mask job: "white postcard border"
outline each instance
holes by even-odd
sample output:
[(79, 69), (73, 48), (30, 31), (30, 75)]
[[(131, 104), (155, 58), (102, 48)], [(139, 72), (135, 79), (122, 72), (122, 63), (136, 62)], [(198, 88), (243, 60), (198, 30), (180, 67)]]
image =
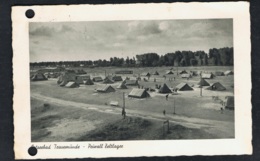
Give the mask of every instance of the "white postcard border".
[[(97, 158), (110, 157), (158, 156), (199, 155), (223, 155), (252, 154), (252, 147), (251, 143), (252, 135), (251, 102), (251, 61), (250, 26), (249, 3), (245, 2), (220, 2), (216, 3), (175, 3), (145, 4), (107, 5), (75, 5), (67, 6), (63, 5), (57, 6), (20, 6), (12, 7), (13, 37), (13, 70), (14, 92), (13, 102), (14, 116), (14, 143), (15, 159), (64, 158), (84, 158), (93, 157)], [(71, 145), (87, 146), (89, 142), (57, 142), (31, 143), (30, 110), (29, 51), (29, 32), (28, 28), (29, 22), (33, 22), (92, 21), (131, 20), (187, 19), (218, 19), (221, 18), (232, 18), (234, 29), (234, 55), (235, 103), (236, 107), (235, 112), (235, 139), (220, 139), (198, 140), (171, 140), (149, 141), (118, 141), (90, 142), (95, 144), (104, 143), (110, 143), (123, 145), (122, 149), (90, 149), (86, 148), (74, 149), (63, 149), (39, 150), (37, 156), (30, 156), (27, 151), (32, 144), (37, 145), (67, 145)], [(31, 19), (25, 18), (25, 11), (32, 8), (35, 12), (35, 17)]]

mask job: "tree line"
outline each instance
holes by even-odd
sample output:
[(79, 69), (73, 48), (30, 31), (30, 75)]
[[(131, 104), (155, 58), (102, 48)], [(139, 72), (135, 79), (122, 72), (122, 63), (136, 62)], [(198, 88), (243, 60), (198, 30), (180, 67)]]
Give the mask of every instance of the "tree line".
[(204, 51), (178, 51), (171, 53), (167, 53), (161, 56), (156, 53), (149, 53), (139, 54), (135, 57), (129, 58), (130, 57), (124, 58), (112, 57), (108, 60), (105, 59), (81, 61), (70, 61), (48, 62), (36, 62), (30, 63), (31, 68), (32, 67), (42, 66), (49, 67), (63, 66), (68, 67), (106, 67), (110, 66), (121, 67), (141, 67), (164, 66), (205, 66), (209, 65), (216, 66), (233, 66), (233, 48), (226, 47), (224, 48), (218, 48), (220, 49), (213, 48), (209, 50), (209, 53), (205, 53)]

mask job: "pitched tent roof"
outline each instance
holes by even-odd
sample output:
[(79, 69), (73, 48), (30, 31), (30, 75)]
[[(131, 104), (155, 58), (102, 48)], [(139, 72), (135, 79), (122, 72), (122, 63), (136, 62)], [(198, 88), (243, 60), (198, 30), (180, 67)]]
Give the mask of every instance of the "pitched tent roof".
[(63, 72), (61, 73), (62, 79), (65, 79), (69, 81), (75, 81), (76, 77), (76, 74), (72, 72)]
[(150, 96), (148, 92), (144, 89), (139, 89), (136, 88), (132, 89), (133, 90), (129, 93), (128, 97), (138, 98), (142, 98), (149, 97)]
[(174, 88), (180, 91), (184, 91), (193, 90), (187, 83), (181, 83), (179, 84)]
[(108, 77), (106, 77), (103, 82), (103, 83), (107, 84), (111, 84), (115, 82)]
[(191, 78), (191, 75), (189, 74), (181, 74), (181, 77), (184, 78)]
[(148, 72), (144, 72), (140, 75), (145, 76), (149, 76), (152, 75)]
[(115, 92), (115, 89), (110, 85), (105, 85), (100, 87), (96, 90), (99, 92), (106, 93), (112, 92)]
[(75, 82), (79, 84), (84, 84), (82, 77), (76, 76)]
[(197, 85), (202, 86), (210, 86), (210, 85), (205, 79), (201, 78), (199, 82), (198, 81)]
[(213, 78), (213, 74), (211, 73), (202, 73), (201, 77), (205, 79), (212, 79)]
[(70, 88), (74, 88), (79, 87), (79, 84), (75, 82), (69, 81), (71, 82), (68, 82), (65, 86), (65, 87)]
[(216, 71), (215, 74), (217, 76), (224, 76), (224, 73), (220, 71)]
[(91, 79), (87, 79), (84, 84), (87, 85), (94, 85), (93, 81)]
[(68, 82), (69, 81), (63, 80), (60, 84), (59, 82), (59, 86), (61, 86), (61, 87), (66, 85)]
[(173, 71), (169, 70), (165, 72), (167, 73), (165, 74), (174, 74)]
[(189, 73), (185, 70), (184, 70), (179, 73), (180, 74), (187, 74)]
[(31, 77), (32, 82), (33, 81), (37, 81), (48, 80), (45, 76), (45, 75), (41, 73), (37, 73), (35, 74)]
[(99, 82), (104, 80), (99, 76), (95, 77), (93, 77), (93, 81), (95, 82)]
[(211, 83), (210, 87), (209, 87), (205, 89), (210, 90), (221, 91), (226, 90), (226, 89), (221, 83), (217, 82), (212, 84)]
[(154, 75), (158, 75), (160, 74), (156, 71), (152, 74)]
[(172, 93), (172, 92), (168, 86), (164, 83), (159, 90), (159, 93)]
[(234, 96), (228, 96), (227, 95), (226, 100), (224, 104), (225, 104), (225, 108), (230, 109), (234, 109)]
[(122, 81), (123, 80), (121, 76), (116, 76), (116, 75), (112, 77), (112, 80), (115, 81)]
[(229, 71), (226, 71), (223, 73), (227, 76), (228, 75), (233, 75), (234, 73), (232, 71), (228, 70)]
[(136, 80), (123, 80), (125, 81), (125, 85), (128, 86), (137, 86), (138, 85), (138, 81)]
[(116, 87), (119, 89), (127, 89), (127, 87), (123, 82), (118, 86)]

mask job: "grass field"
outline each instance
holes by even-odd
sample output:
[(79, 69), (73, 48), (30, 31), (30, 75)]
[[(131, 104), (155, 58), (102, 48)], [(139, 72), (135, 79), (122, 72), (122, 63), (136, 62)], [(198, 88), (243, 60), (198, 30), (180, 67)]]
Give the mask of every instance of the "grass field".
[[(31, 82), (31, 95), (37, 94), (52, 98), (97, 106), (101, 105), (110, 108), (109, 101), (119, 101), (119, 107), (111, 107), (120, 110), (123, 105), (123, 92), (125, 96), (126, 112), (131, 110), (136, 111), (142, 115), (163, 115), (163, 110), (166, 110), (166, 116), (173, 116), (174, 104), (175, 101), (175, 108), (176, 116), (186, 118), (193, 118), (223, 121), (233, 126), (233, 128), (229, 128), (228, 135), (217, 135), (210, 134), (201, 129), (191, 130), (190, 135), (187, 131), (187, 127), (180, 125), (171, 125), (172, 129), (176, 128), (183, 133), (173, 132), (164, 137), (172, 140), (180, 138), (185, 139), (209, 138), (230, 137), (234, 136), (234, 115), (234, 111), (226, 110), (221, 114), (220, 108), (222, 107), (221, 102), (225, 97), (234, 95), (232, 86), (234, 83), (234, 76), (220, 76), (206, 81), (210, 83), (219, 82), (226, 87), (227, 91), (213, 91), (202, 89), (202, 98), (200, 95), (200, 89), (195, 87), (193, 91), (188, 91), (178, 92), (177, 95), (170, 95), (168, 101), (165, 98), (165, 94), (160, 94), (156, 92), (149, 92), (152, 97), (140, 99), (128, 98), (127, 96), (134, 87), (130, 87), (127, 89), (116, 89), (116, 92), (110, 93), (96, 93), (95, 89), (105, 84), (100, 83), (96, 83), (92, 86), (82, 85), (78, 88), (65, 88), (57, 86), (56, 79), (51, 79), (47, 81)], [(49, 103), (41, 100), (31, 99), (32, 113), (32, 136), (33, 140), (45, 141), (47, 136), (49, 141), (57, 139), (51, 137), (55, 132), (48, 133), (48, 130), (42, 130), (49, 126), (60, 126), (67, 122), (74, 122), (73, 126), (60, 129), (66, 129), (76, 128), (81, 130), (69, 130), (66, 132), (77, 131), (78, 136), (71, 138), (66, 138), (60, 137), (61, 140), (67, 139), (72, 140), (101, 140), (106, 139), (108, 140), (119, 139), (119, 136), (124, 134), (124, 131), (116, 133), (117, 138), (109, 137), (111, 134), (107, 133), (114, 130), (109, 123), (116, 125), (127, 124), (114, 118), (114, 114), (100, 113), (93, 111), (75, 111), (74, 107), (67, 107), (61, 111), (62, 107), (55, 105), (55, 108), (51, 106), (51, 113), (45, 112), (39, 112), (35, 107), (40, 106), (44, 103)], [(152, 72), (157, 71), (161, 74), (158, 76), (152, 76), (148, 82), (140, 81), (139, 84), (145, 87), (155, 88), (155, 84), (161, 84), (166, 83), (170, 88), (174, 88), (178, 83), (185, 82), (192, 86), (198, 82), (200, 78), (197, 76), (189, 79), (189, 80), (181, 78), (180, 76), (174, 75), (176, 81), (170, 81), (162, 77), (162, 74), (171, 67), (157, 67), (155, 68), (133, 68), (134, 74), (137, 75), (143, 72)], [(165, 139), (158, 136), (156, 131), (159, 131), (160, 126), (156, 126), (158, 122), (149, 120), (144, 130), (140, 130), (135, 137), (120, 138), (123, 139)], [(232, 70), (233, 67), (179, 67), (178, 70), (195, 71), (197, 70), (210, 72)], [(111, 74), (120, 68), (93, 68), (89, 69), (85, 69), (91, 75), (99, 75), (104, 78), (105, 71)], [(135, 129), (141, 129), (141, 124), (135, 122), (133, 126), (124, 128), (132, 131)], [(106, 129), (107, 135), (102, 134), (101, 137), (95, 137), (91, 134), (99, 134), (101, 128)], [(85, 129), (81, 127), (86, 118), (91, 122)], [(144, 135), (148, 132), (146, 128), (152, 130), (154, 135)], [(128, 77), (135, 79), (132, 73), (131, 75), (121, 75), (123, 78)], [(110, 85), (116, 88), (121, 82), (118, 82)], [(212, 99), (212, 96), (218, 96), (218, 100)], [(63, 120), (58, 123), (52, 120)], [(63, 117), (68, 117), (68, 120), (64, 120)], [(194, 131), (198, 135), (192, 135)], [(156, 82), (153, 81), (156, 77)], [(137, 118), (133, 120), (139, 120)]]

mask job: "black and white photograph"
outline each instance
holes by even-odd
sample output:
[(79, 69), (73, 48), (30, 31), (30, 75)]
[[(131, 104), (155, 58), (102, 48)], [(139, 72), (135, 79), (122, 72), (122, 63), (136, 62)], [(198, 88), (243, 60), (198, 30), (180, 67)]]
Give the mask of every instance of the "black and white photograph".
[[(240, 3), (143, 4), (121, 5), (104, 5), (54, 6), (14, 7), (12, 15), (13, 26), (14, 74), (14, 117), (15, 155), (17, 159), (78, 158), (91, 157), (95, 158), (114, 157), (160, 156), (252, 154), (251, 137), (251, 114), (250, 39), (248, 3)], [(34, 147), (39, 152), (34, 156), (29, 156), (27, 150)], [(23, 14), (30, 9), (34, 11), (34, 17), (27, 18)], [(183, 12), (189, 10), (186, 16)]]
[(127, 140), (209, 139), (234, 138), (234, 114), (235, 106), (234, 102), (233, 41), (233, 19), (192, 19), (188, 20), (162, 20), (116, 21), (83, 22), (29, 23), (30, 67), (31, 120), (31, 138), (33, 142), (66, 141), (94, 141)]

